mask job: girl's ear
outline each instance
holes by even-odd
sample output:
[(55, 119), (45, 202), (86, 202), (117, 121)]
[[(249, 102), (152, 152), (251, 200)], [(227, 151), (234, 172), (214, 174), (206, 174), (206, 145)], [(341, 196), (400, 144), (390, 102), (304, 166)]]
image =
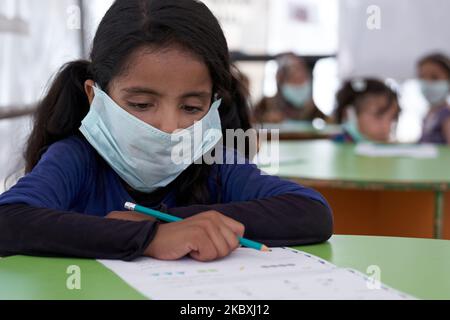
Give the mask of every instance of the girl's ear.
[(84, 89), (89, 101), (89, 105), (90, 103), (91, 105), (94, 98), (94, 91), (93, 86), (94, 88), (95, 82), (92, 80), (86, 80), (84, 84)]

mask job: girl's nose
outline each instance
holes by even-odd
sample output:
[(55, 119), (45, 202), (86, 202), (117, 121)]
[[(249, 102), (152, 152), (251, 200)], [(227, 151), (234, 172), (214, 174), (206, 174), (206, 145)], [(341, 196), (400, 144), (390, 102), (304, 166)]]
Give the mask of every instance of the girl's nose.
[(179, 128), (178, 126), (178, 122), (174, 119), (162, 119), (160, 126), (157, 128), (160, 130), (166, 133), (172, 134), (170, 133), (172, 133)]
[(148, 122), (153, 126), (166, 133), (172, 134), (176, 130), (180, 128), (180, 125), (177, 112), (176, 113), (177, 108), (173, 107), (166, 108), (160, 108), (157, 113), (152, 115), (152, 119)]

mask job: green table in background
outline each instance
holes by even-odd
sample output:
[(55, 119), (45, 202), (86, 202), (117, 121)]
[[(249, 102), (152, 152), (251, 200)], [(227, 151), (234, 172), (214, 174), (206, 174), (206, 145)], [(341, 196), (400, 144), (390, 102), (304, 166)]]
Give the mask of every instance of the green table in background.
[(278, 130), (280, 140), (301, 140), (324, 139), (328, 139), (342, 132), (342, 127), (339, 125), (330, 124), (326, 124), (323, 120), (318, 120), (319, 124), (313, 125), (313, 123), (309, 121), (296, 121), (291, 120), (280, 123), (264, 123), (255, 125), (255, 129), (265, 129), (269, 130), (269, 138), (270, 136), (270, 130)]
[[(316, 245), (296, 247), (298, 249), (316, 255), (341, 267), (354, 268), (366, 274), (368, 266), (378, 266), (381, 272), (380, 280), (387, 285), (421, 299), (450, 299), (450, 241), (442, 240), (383, 237), (353, 236), (347, 236), (335, 235), (328, 242)], [(113, 273), (95, 260), (15, 256), (7, 258), (0, 259), (0, 299), (142, 299), (146, 299)], [(78, 265), (81, 270), (81, 290), (69, 290), (66, 286), (66, 281), (69, 275), (65, 272), (70, 265)]]
[[(442, 238), (443, 221), (444, 193), (450, 190), (450, 147), (438, 147), (439, 153), (438, 158), (426, 158), (422, 159), (401, 157), (392, 157), (378, 158), (355, 155), (355, 144), (335, 143), (331, 141), (280, 141), (279, 146), (279, 169), (274, 171), (271, 167), (261, 165), (262, 169), (285, 178), (291, 179), (308, 186), (319, 188), (374, 190), (429, 191), (435, 193), (434, 228), (434, 238)], [(260, 152), (264, 153), (270, 145), (262, 144)]]

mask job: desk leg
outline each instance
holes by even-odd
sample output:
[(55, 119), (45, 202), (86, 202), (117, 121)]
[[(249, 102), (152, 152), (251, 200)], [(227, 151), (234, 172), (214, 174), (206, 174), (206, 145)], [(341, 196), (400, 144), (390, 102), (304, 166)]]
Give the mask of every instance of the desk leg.
[(434, 238), (438, 239), (442, 239), (443, 220), (444, 198), (444, 192), (440, 191), (436, 191), (435, 194), (435, 205), (434, 226)]

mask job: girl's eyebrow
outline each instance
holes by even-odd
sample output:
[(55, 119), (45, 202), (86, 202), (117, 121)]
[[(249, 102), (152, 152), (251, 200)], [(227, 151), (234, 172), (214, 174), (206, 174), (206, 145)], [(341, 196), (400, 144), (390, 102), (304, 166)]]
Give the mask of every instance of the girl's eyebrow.
[(125, 88), (121, 90), (127, 93), (134, 94), (147, 94), (159, 96), (162, 96), (162, 94), (150, 88), (140, 87), (128, 87), (130, 88)]
[[(161, 96), (164, 95), (150, 88), (142, 87), (128, 87), (130, 88), (125, 88), (121, 90), (127, 93), (134, 94), (148, 94), (157, 96)], [(211, 96), (211, 92), (205, 91), (191, 91), (193, 92), (188, 92), (183, 94), (181, 97), (184, 98), (194, 97), (203, 98), (208, 98)]]
[(210, 92), (204, 91), (194, 91), (192, 92), (188, 92), (182, 95), (181, 97), (184, 98), (194, 97), (203, 98), (210, 98), (211, 94)]

